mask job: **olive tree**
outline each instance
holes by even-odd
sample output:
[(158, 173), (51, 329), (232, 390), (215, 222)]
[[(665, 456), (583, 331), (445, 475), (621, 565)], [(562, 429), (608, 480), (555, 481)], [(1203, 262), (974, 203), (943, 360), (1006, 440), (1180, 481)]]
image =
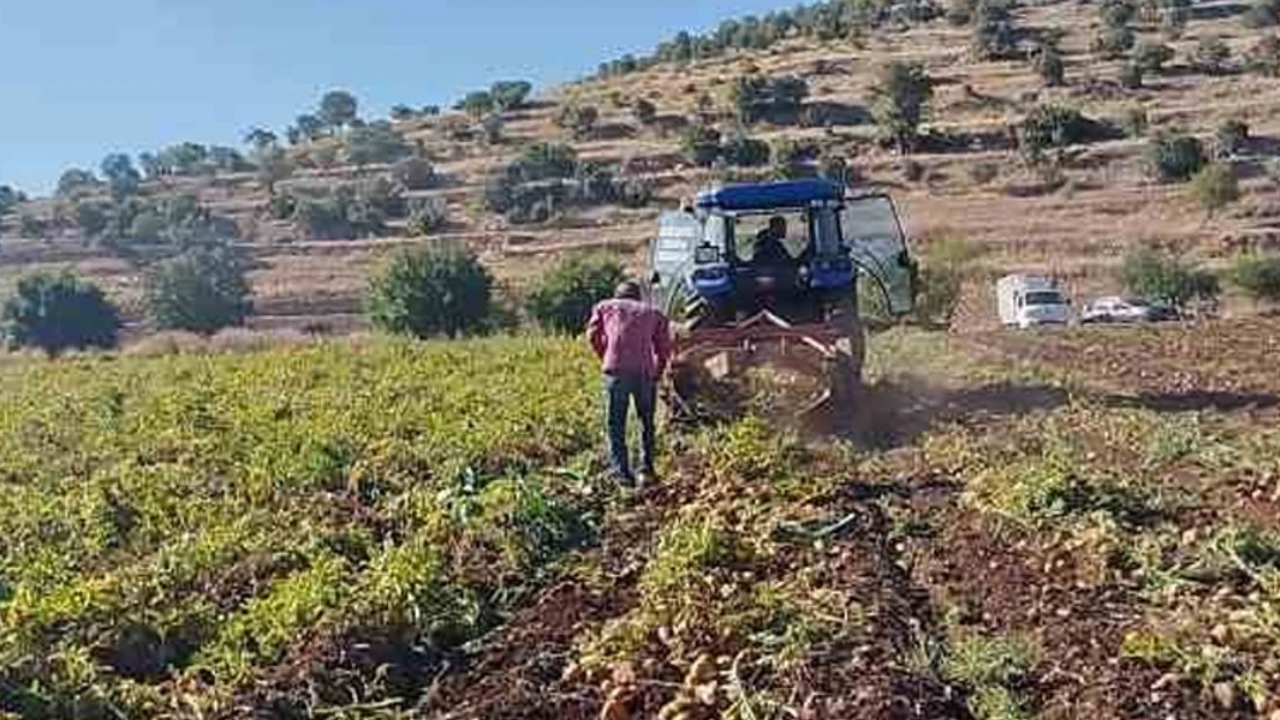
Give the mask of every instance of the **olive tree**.
[(563, 333), (579, 333), (584, 329), (593, 307), (596, 303), (611, 296), (615, 288), (624, 278), (624, 268), (615, 260), (607, 258), (592, 258), (570, 257), (560, 262), (544, 275), (530, 294), (526, 306), (530, 316), (545, 330)]
[(1246, 292), (1255, 302), (1280, 302), (1280, 256), (1262, 256), (1249, 254), (1239, 257), (1233, 266), (1231, 275), (1233, 282)]
[(116, 346), (120, 321), (118, 312), (99, 287), (68, 274), (55, 275), (38, 273), (20, 279), (15, 291), (0, 310), (0, 325), (7, 343), (14, 347), (36, 347), (52, 356), (73, 348), (108, 348)]
[(149, 272), (145, 281), (145, 298), (149, 316), (157, 328), (211, 334), (225, 327), (240, 325), (252, 311), (251, 291), (245, 275), (244, 265), (229, 247), (218, 245), (195, 248), (160, 263)]
[(340, 129), (350, 125), (358, 117), (358, 101), (351, 93), (341, 90), (335, 90), (329, 92), (321, 99), (318, 116), (323, 123), (330, 127)]
[(1234, 168), (1230, 163), (1211, 163), (1200, 170), (1192, 179), (1192, 193), (1202, 208), (1211, 217), (1219, 210), (1238, 200), (1241, 194), (1238, 178)]
[(82, 191), (94, 189), (99, 183), (98, 179), (89, 171), (77, 168), (72, 168), (64, 172), (59, 179), (56, 192), (59, 197), (70, 197)]
[(352, 129), (346, 139), (346, 153), (348, 161), (358, 166), (375, 163), (390, 163), (409, 155), (411, 150), (400, 134), (396, 132), (388, 121), (379, 121)]
[(532, 91), (532, 85), (527, 81), (496, 81), (488, 91), (493, 104), (500, 111), (504, 111), (517, 109), (523, 105)]
[(404, 250), (394, 255), (383, 271), (374, 277), (369, 290), (368, 311), (373, 324), (384, 331), (423, 338), (442, 335), (451, 338), (484, 330), (491, 315), (493, 279), (474, 254), (461, 246), (441, 244), (423, 249)]
[(275, 133), (269, 130), (260, 127), (256, 127), (247, 132), (243, 140), (245, 144), (250, 146), (255, 149), (260, 149), (277, 144), (278, 139)]
[(294, 173), (294, 165), (284, 150), (274, 145), (267, 145), (258, 148), (254, 152), (253, 160), (256, 167), (258, 180), (270, 195), (274, 195), (277, 183), (289, 178)]
[(1192, 299), (1212, 300), (1219, 294), (1221, 289), (1216, 277), (1181, 257), (1169, 255), (1152, 249), (1139, 249), (1126, 254), (1123, 263), (1122, 274), (1126, 289), (1135, 296), (1151, 301), (1164, 302), (1179, 308), (1184, 307)]
[(495, 110), (495, 102), (491, 93), (487, 91), (476, 91), (468, 94), (455, 105), (455, 109), (463, 111), (473, 118), (478, 119)]
[(7, 214), (16, 208), (22, 198), (22, 194), (11, 187), (7, 185), (0, 185), (0, 216)]
[(933, 93), (933, 83), (923, 66), (917, 63), (894, 62), (883, 70), (878, 83), (873, 89), (874, 96), (873, 115), (884, 132), (895, 144), (899, 153), (906, 152), (915, 141), (920, 124), (923, 120)]

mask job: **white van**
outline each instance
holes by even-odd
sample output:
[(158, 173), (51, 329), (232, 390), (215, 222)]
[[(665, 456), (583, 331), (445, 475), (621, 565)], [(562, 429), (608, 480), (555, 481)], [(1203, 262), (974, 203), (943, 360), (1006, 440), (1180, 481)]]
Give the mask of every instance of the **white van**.
[(1001, 321), (1007, 327), (1027, 328), (1042, 325), (1067, 325), (1071, 315), (1070, 304), (1053, 278), (1016, 274), (1001, 278), (996, 286), (998, 308)]

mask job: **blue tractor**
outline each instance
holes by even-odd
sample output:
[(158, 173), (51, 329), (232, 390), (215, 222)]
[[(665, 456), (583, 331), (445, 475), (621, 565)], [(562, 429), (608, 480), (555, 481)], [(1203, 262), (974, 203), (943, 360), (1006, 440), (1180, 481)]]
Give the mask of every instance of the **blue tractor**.
[(710, 390), (732, 384), (756, 368), (769, 367), (771, 383), (787, 390), (781, 396), (798, 418), (839, 415), (855, 406), (865, 354), (865, 329), (859, 315), (859, 296), (874, 299), (882, 311), (896, 316), (913, 310), (917, 271), (893, 202), (886, 194), (849, 194), (843, 185), (823, 180), (794, 181), (717, 187), (700, 192), (691, 208), (663, 214), (651, 252), (652, 281), (656, 292), (678, 323), (669, 397), (678, 416), (697, 417), (725, 411), (705, 399), (722, 395)]

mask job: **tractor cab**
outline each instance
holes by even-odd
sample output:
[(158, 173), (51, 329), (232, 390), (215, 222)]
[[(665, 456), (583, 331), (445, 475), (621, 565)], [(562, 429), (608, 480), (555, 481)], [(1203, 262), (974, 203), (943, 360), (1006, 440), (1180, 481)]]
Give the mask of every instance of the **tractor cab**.
[(735, 397), (723, 384), (768, 367), (778, 386), (796, 394), (788, 403), (797, 418), (810, 418), (831, 410), (847, 411), (855, 405), (866, 348), (858, 304), (858, 283), (866, 279), (880, 293), (883, 310), (899, 316), (913, 310), (916, 272), (894, 204), (886, 194), (847, 195), (842, 185), (820, 179), (720, 187), (700, 192), (691, 208), (662, 215), (651, 258), (653, 287), (670, 315), (679, 320), (670, 396), (681, 417), (724, 415), (709, 409), (708, 398)]
[(885, 296), (887, 309), (898, 314), (911, 310), (914, 266), (906, 250), (905, 239), (892, 201), (885, 195), (846, 197), (843, 186), (820, 179), (763, 184), (729, 186), (702, 191), (689, 211), (664, 214), (653, 250), (654, 281), (671, 297), (709, 307), (716, 318), (728, 321), (769, 308), (793, 322), (820, 322), (823, 305), (830, 298), (854, 293), (859, 275), (872, 279)]

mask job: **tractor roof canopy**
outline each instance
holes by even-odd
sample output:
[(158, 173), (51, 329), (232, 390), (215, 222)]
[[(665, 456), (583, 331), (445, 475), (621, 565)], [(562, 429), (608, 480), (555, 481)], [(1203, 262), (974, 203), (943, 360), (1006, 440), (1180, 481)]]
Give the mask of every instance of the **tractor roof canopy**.
[(696, 199), (697, 208), (710, 211), (765, 211), (804, 207), (815, 201), (837, 201), (843, 198), (843, 186), (826, 180), (816, 179), (799, 180), (773, 183), (731, 185), (700, 191)]

